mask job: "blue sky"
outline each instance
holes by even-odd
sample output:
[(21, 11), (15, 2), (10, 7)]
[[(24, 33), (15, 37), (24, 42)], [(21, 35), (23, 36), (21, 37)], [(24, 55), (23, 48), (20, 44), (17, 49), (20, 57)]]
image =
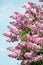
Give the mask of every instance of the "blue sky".
[[(9, 22), (13, 20), (9, 18), (10, 16), (11, 15), (16, 11), (22, 12), (23, 14), (24, 10), (20, 7), (24, 4), (25, 4), (30, 1), (33, 1), (33, 0), (0, 0), (0, 65), (20, 65), (20, 61), (19, 63), (18, 60), (10, 58), (6, 55), (8, 55), (8, 53), (11, 53), (7, 50), (6, 49), (7, 47), (12, 46), (16, 46), (17, 44), (17, 42), (13, 43), (15, 44), (6, 42), (6, 40), (7, 38), (2, 35), (3, 33), (8, 31), (7, 27), (6, 27), (9, 23)], [(39, 3), (38, 0), (34, 0), (34, 3), (35, 2), (38, 4), (43, 4), (43, 3)]]

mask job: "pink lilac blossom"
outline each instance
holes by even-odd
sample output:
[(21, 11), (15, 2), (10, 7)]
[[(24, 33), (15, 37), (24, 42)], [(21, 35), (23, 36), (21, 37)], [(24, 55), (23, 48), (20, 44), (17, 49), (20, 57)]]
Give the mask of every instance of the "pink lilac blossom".
[(31, 51), (39, 52), (41, 48), (41, 46), (34, 43), (28, 42), (27, 47), (27, 48), (33, 50)]
[(32, 58), (32, 61), (36, 62), (39, 61), (43, 60), (43, 56), (41, 55), (37, 55), (37, 56)]
[(24, 54), (24, 57), (29, 58), (31, 58), (35, 55), (33, 51), (29, 52), (31, 53), (28, 52)]
[[(11, 46), (11, 47), (8, 47), (7, 50), (11, 51), (12, 53), (7, 56), (12, 57), (12, 58), (17, 58), (18, 60), (22, 60), (22, 62), (21, 63), (22, 65), (28, 65), (31, 64), (32, 62), (40, 62), (40, 61), (43, 61), (43, 54), (41, 54), (41, 50), (43, 50), (42, 46), (43, 46), (43, 7), (39, 5), (38, 5), (36, 3), (33, 3), (33, 2), (28, 2), (28, 4), (21, 7), (25, 8), (26, 11), (25, 12), (24, 14), (21, 14), (21, 13), (17, 12), (14, 13), (14, 15), (10, 16), (10, 18), (13, 18), (13, 20), (16, 20), (12, 22), (10, 22), (10, 23), (12, 26), (9, 26), (9, 25), (7, 26), (9, 30), (9, 32), (8, 33), (3, 33), (4, 36), (8, 37), (8, 40), (7, 40), (9, 42), (19, 41), (20, 38), (20, 41), (17, 46), (14, 47)], [(38, 0), (42, 2), (43, 0)], [(21, 38), (23, 38), (23, 40)], [(12, 26), (14, 26), (12, 27)]]
[(43, 0), (38, 0), (41, 2), (43, 2)]
[(43, 45), (43, 37), (38, 37), (34, 35), (29, 36), (31, 35), (25, 35), (25, 37), (28, 41), (41, 45)]

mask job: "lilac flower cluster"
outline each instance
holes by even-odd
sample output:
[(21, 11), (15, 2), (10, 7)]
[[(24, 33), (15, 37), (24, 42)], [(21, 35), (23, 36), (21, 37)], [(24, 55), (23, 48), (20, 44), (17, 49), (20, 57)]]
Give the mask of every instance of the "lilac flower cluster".
[(43, 0), (38, 0), (41, 2), (43, 2)]
[(24, 14), (18, 13), (20, 12), (15, 12), (15, 14), (11, 16), (10, 17), (14, 19), (16, 22), (11, 22), (9, 23), (15, 27), (12, 27), (8, 25), (7, 27), (8, 27), (10, 31), (11, 32), (7, 33), (2, 34), (10, 39), (6, 40), (10, 42), (18, 41), (20, 38), (21, 42), (20, 41), (16, 47), (8, 47), (7, 49), (13, 52), (7, 56), (9, 56), (10, 57), (19, 59), (17, 60), (22, 60), (21, 64), (24, 65), (28, 65), (32, 63), (33, 62), (43, 62), (43, 7), (32, 2), (27, 2), (29, 3), (21, 7), (25, 8), (25, 10), (26, 10)]

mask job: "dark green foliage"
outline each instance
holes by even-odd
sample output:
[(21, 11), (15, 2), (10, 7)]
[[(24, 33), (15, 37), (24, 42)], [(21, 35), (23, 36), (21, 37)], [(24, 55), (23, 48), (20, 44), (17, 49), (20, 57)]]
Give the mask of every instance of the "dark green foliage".
[(26, 52), (30, 52), (31, 51), (27, 48), (25, 49), (23, 49), (22, 56), (24, 61), (26, 58), (24, 56), (24, 55)]
[[(43, 65), (43, 62), (39, 61), (41, 62), (33, 62), (29, 65)], [(22, 65), (22, 64), (21, 63), (21, 65)]]
[(40, 50), (40, 54), (43, 54), (43, 46), (42, 44), (42, 49)]
[(41, 32), (42, 37), (43, 36), (43, 32)]
[(23, 28), (21, 36), (21, 41), (26, 41), (25, 36), (25, 34), (33, 35), (31, 34), (35, 33), (31, 30), (29, 30), (25, 28)]
[(32, 22), (32, 24), (35, 24), (37, 20), (34, 19)]
[(31, 65), (43, 65), (43, 62), (39, 61), (41, 62), (32, 62)]

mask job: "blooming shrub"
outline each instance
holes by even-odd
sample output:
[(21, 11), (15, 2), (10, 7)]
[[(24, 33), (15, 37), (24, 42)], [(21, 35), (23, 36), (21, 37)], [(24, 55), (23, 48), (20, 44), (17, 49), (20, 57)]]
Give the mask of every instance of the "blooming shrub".
[(2, 34), (10, 39), (6, 40), (9, 42), (13, 42), (16, 41), (21, 40), (16, 47), (9, 47), (7, 49), (13, 52), (7, 56), (14, 58), (17, 58), (17, 60), (22, 60), (21, 65), (43, 65), (43, 7), (32, 2), (28, 2), (28, 4), (21, 7), (25, 8), (25, 10), (26, 10), (24, 14), (18, 13), (20, 12), (15, 12), (15, 14), (9, 17), (12, 18), (17, 22), (11, 22), (9, 23), (15, 27), (12, 27), (8, 25), (7, 27), (8, 27), (10, 31), (11, 32), (7, 33)]

